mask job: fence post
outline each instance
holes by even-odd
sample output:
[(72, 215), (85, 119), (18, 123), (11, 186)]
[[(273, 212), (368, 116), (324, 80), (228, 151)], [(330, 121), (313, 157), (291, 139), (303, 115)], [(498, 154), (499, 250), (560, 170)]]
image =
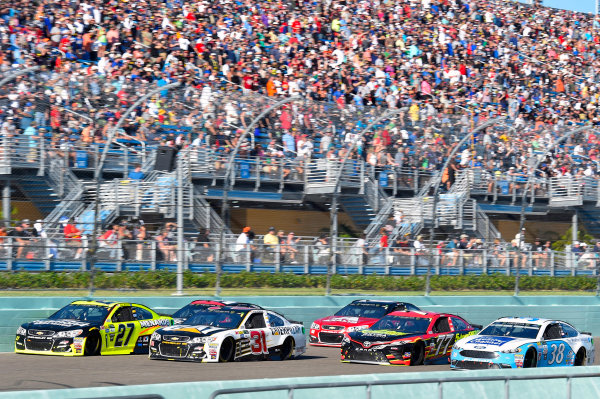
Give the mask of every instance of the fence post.
[(464, 274), (465, 264), (464, 266), (465, 260), (464, 251), (469, 251), (467, 250), (461, 250), (459, 254), (459, 275), (464, 275)]
[(526, 259), (528, 270), (528, 274), (529, 276), (533, 276), (533, 265), (532, 252), (530, 251), (528, 251), (526, 255), (527, 258)]
[(511, 263), (512, 259), (509, 255), (509, 251), (505, 249), (505, 258), (507, 261), (506, 271), (506, 275), (509, 276), (511, 275)]
[(385, 247), (384, 254), (385, 260), (384, 265), (385, 263), (385, 275), (390, 275), (389, 255), (389, 247)]
[(247, 247), (246, 247), (243, 252), (244, 254), (246, 266), (246, 270), (247, 272), (251, 272), (252, 259), (251, 250)]
[(156, 270), (156, 254), (157, 244), (155, 240), (151, 240), (150, 245), (150, 250), (151, 270), (154, 271)]
[(361, 194), (361, 195), (365, 193), (365, 162), (360, 162), (360, 185), (359, 194)]
[(307, 246), (304, 246), (304, 271), (305, 274), (310, 274), (310, 245), (305, 245)]
[(117, 258), (117, 271), (121, 272), (122, 270), (123, 272), (123, 261), (122, 263), (123, 255), (123, 242), (120, 238), (117, 242), (117, 252), (116, 250)]
[(555, 258), (554, 251), (550, 251), (550, 260), (549, 258), (550, 264), (550, 276), (554, 277), (555, 275)]
[(13, 268), (13, 241), (12, 237), (7, 237), (7, 270), (12, 272)]
[(410, 263), (410, 274), (413, 276), (417, 275), (416, 274), (416, 257), (414, 248), (411, 248)]
[(278, 273), (280, 272), (281, 266), (281, 246), (279, 243), (276, 248), (275, 254), (275, 272)]
[[(45, 170), (46, 151), (45, 150), (45, 139), (44, 134), (40, 134), (40, 143), (39, 152), (40, 156), (39, 161), (39, 168), (37, 174), (37, 176), (44, 176)], [(38, 132), (39, 134), (39, 129)]]
[(482, 269), (482, 274), (488, 275), (488, 253), (487, 249), (483, 249), (482, 256), (482, 264), (483, 262)]

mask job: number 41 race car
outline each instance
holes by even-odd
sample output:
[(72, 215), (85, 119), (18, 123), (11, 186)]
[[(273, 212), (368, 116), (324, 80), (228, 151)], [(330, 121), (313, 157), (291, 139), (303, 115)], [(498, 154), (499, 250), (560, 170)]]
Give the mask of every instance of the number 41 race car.
[(147, 354), (150, 337), (158, 327), (173, 325), (173, 319), (168, 316), (161, 316), (152, 310), (142, 305), (137, 304), (105, 301), (74, 301), (56, 312), (47, 319), (28, 322), (19, 327), (16, 334), (15, 347), (15, 353), (73, 356), (92, 355), (129, 354), (134, 353)]
[(593, 365), (595, 353), (592, 335), (585, 333), (581, 333), (569, 324), (562, 321), (533, 318), (505, 317), (497, 320), (486, 327), (477, 335), (460, 340), (454, 345), (451, 355), (451, 368), (460, 369), (519, 368), (574, 366)]

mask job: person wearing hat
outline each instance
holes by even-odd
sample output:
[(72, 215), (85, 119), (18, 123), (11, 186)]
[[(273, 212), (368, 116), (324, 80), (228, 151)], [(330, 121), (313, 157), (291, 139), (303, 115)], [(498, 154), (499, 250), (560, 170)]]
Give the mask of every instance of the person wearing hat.
[(236, 240), (236, 243), (233, 256), (234, 262), (241, 263), (245, 261), (246, 257), (246, 253), (249, 249), (248, 245), (249, 241), (248, 235), (251, 230), (251, 226), (245, 226), (242, 231)]

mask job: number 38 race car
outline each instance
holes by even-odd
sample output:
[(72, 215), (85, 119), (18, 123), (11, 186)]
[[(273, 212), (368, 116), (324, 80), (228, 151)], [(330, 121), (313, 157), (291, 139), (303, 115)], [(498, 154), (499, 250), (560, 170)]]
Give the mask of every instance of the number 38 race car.
[(449, 354), (454, 342), (463, 337), (477, 333), (480, 326), (473, 326), (460, 317), (449, 314), (443, 314), (421, 311), (397, 311), (389, 314), (374, 324), (371, 328), (346, 334), (342, 342), (341, 353), (341, 362), (369, 363), (387, 365), (404, 365), (445, 364), (449, 363)]
[(574, 366), (593, 365), (595, 353), (592, 335), (585, 333), (580, 333), (568, 323), (561, 321), (533, 318), (505, 317), (494, 321), (475, 336), (462, 339), (453, 346), (451, 357), (451, 368), (460, 369), (519, 368)]
[(168, 316), (161, 316), (152, 310), (142, 305), (136, 304), (105, 301), (74, 301), (56, 312), (47, 319), (28, 322), (19, 327), (16, 334), (15, 347), (15, 353), (73, 356), (143, 353), (147, 354), (151, 334), (160, 326), (168, 326), (173, 324), (173, 319)]
[(234, 306), (212, 307), (195, 313), (182, 324), (159, 329), (151, 336), (149, 359), (161, 359), (206, 362), (227, 362), (239, 360), (250, 360), (275, 359), (284, 360), (303, 354), (306, 349), (306, 341), (304, 327), (300, 324), (289, 321), (277, 313), (254, 307)]

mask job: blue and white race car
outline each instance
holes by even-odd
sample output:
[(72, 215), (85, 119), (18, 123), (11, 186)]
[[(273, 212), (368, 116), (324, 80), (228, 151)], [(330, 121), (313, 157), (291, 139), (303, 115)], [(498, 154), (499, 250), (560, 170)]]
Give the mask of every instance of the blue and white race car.
[(561, 321), (535, 318), (505, 317), (493, 322), (476, 335), (467, 337), (456, 342), (451, 351), (451, 369), (481, 369), (580, 366), (593, 364), (595, 355), (592, 335), (588, 333), (579, 333), (571, 324)]

